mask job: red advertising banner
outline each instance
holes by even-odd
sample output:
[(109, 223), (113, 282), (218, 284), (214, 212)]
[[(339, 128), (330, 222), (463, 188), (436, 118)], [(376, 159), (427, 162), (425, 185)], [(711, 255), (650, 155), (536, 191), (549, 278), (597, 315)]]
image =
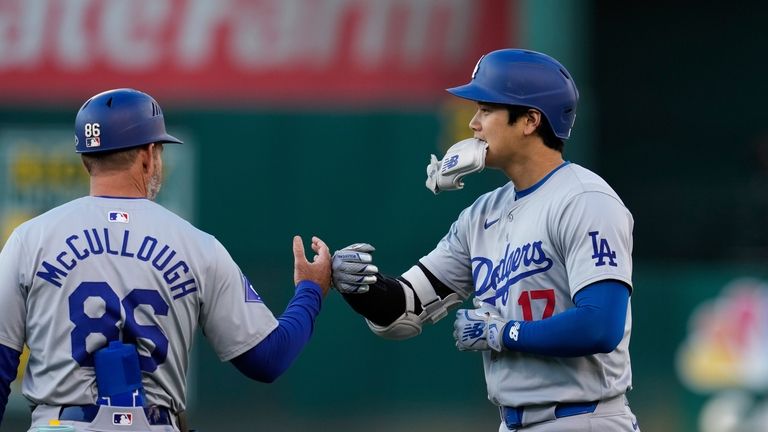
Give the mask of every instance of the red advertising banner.
[(475, 61), (486, 51), (515, 45), (518, 1), (512, 0), (0, 0), (0, 104), (36, 104), (78, 100), (101, 90), (118, 87), (136, 87), (165, 100), (232, 103), (279, 102), (323, 105), (348, 102), (422, 101), (436, 98), (445, 87), (468, 82)]

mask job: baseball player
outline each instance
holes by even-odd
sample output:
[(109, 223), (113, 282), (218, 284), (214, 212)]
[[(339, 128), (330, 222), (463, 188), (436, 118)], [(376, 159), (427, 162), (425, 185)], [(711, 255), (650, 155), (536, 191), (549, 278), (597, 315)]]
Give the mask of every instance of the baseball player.
[(333, 254), (333, 283), (353, 309), (365, 317), (372, 332), (384, 338), (403, 339), (419, 335), (424, 323), (434, 323), (471, 296), (474, 307), (455, 312), (454, 335), (458, 350), (482, 352), (489, 400), (500, 408), (500, 431), (639, 431), (624, 394), (631, 388), (629, 345), (631, 322), (629, 299), (631, 291), (633, 217), (605, 180), (582, 166), (563, 160), (562, 149), (574, 123), (578, 92), (571, 75), (560, 63), (545, 54), (524, 50), (503, 48), (480, 58), (468, 84), (447, 90), (455, 96), (477, 102), (477, 110), (469, 125), (474, 137), (455, 144), (440, 162), (433, 156), (428, 168), (427, 186), (434, 192), (462, 188), (464, 175), (482, 170), (486, 166), (502, 170), (511, 181), (495, 190), (481, 196), (460, 214), (438, 246), (398, 278), (382, 275), (371, 261), (372, 246), (360, 242)]
[[(31, 353), (21, 387), (32, 408), (31, 430), (57, 420), (78, 430), (123, 431), (185, 431), (185, 380), (196, 327), (200, 327), (222, 361), (231, 361), (246, 377), (270, 383), (285, 371), (311, 336), (315, 318), (330, 284), (330, 253), (321, 239), (312, 238), (313, 263), (306, 260), (301, 237), (293, 238), (295, 295), (278, 320), (220, 242), (154, 202), (162, 182), (164, 144), (181, 144), (180, 140), (166, 133), (162, 109), (150, 95), (131, 89), (115, 89), (93, 96), (80, 108), (75, 121), (75, 146), (90, 176), (90, 195), (61, 205), (19, 226), (10, 236), (0, 254), (0, 408), (4, 409), (24, 343)], [(94, 358), (109, 344), (114, 351), (123, 348), (116, 340), (136, 347), (144, 404), (114, 406), (114, 400), (101, 394), (94, 369)], [(106, 365), (107, 375), (111, 366), (122, 371), (122, 365)]]

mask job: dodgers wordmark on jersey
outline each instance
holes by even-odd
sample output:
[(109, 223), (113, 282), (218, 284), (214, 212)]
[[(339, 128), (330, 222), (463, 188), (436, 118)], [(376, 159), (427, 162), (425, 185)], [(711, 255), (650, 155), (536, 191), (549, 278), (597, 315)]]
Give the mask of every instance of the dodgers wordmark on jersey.
[(214, 237), (199, 230), (178, 216), (149, 200), (90, 196), (74, 200), (22, 224), (10, 236), (0, 258), (0, 343), (21, 352), (26, 338), (31, 354), (22, 385), (22, 394), (34, 404), (65, 405), (85, 405), (95, 403), (97, 396), (93, 368), (93, 353), (113, 339), (138, 345), (143, 384), (149, 405), (168, 406), (176, 413), (184, 410), (188, 351), (192, 348), (195, 328), (199, 325), (220, 358), (227, 361), (252, 348), (277, 327), (277, 321), (224, 248)]
[[(494, 305), (504, 320), (540, 320), (574, 307), (572, 298), (583, 287), (601, 280), (617, 280), (631, 287), (633, 218), (618, 196), (602, 178), (579, 165), (565, 162), (537, 184), (523, 191), (516, 191), (511, 183), (483, 195), (463, 212), (434, 250), (421, 259), (422, 263), (445, 284), (466, 298), (473, 295), (487, 304)], [(623, 340), (611, 353), (569, 358), (531, 355), (508, 351), (501, 353), (483, 351), (483, 357), (489, 398), (497, 405), (516, 406), (557, 402), (579, 402), (604, 399), (625, 393), (631, 386), (628, 348), (631, 330), (631, 308), (628, 308)]]

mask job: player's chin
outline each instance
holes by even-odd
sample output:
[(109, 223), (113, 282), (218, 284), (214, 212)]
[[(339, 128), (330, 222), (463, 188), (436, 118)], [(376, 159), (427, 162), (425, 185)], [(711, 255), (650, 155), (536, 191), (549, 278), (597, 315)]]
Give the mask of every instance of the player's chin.
[(496, 169), (500, 168), (500, 166), (498, 161), (499, 159), (489, 146), (488, 150), (485, 157), (485, 164), (486, 168), (491, 168)]

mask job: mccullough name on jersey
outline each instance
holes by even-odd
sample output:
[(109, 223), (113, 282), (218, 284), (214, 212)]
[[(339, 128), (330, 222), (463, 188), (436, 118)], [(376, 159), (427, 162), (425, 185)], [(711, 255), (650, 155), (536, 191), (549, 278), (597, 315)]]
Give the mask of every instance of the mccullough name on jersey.
[[(95, 256), (106, 254), (131, 258), (148, 263), (157, 271), (163, 272), (163, 280), (168, 284), (175, 300), (197, 291), (197, 284), (194, 278), (189, 273), (189, 266), (181, 257), (177, 257), (177, 251), (167, 244), (160, 245), (157, 239), (151, 236), (144, 236), (139, 242), (132, 242), (130, 230), (125, 229), (122, 233), (113, 234), (115, 230), (91, 228), (82, 230), (82, 234), (72, 234), (64, 240), (64, 246), (51, 261), (43, 260), (36, 275), (57, 287), (61, 287), (64, 278), (81, 262)], [(110, 237), (119, 239), (116, 243), (112, 244)]]

